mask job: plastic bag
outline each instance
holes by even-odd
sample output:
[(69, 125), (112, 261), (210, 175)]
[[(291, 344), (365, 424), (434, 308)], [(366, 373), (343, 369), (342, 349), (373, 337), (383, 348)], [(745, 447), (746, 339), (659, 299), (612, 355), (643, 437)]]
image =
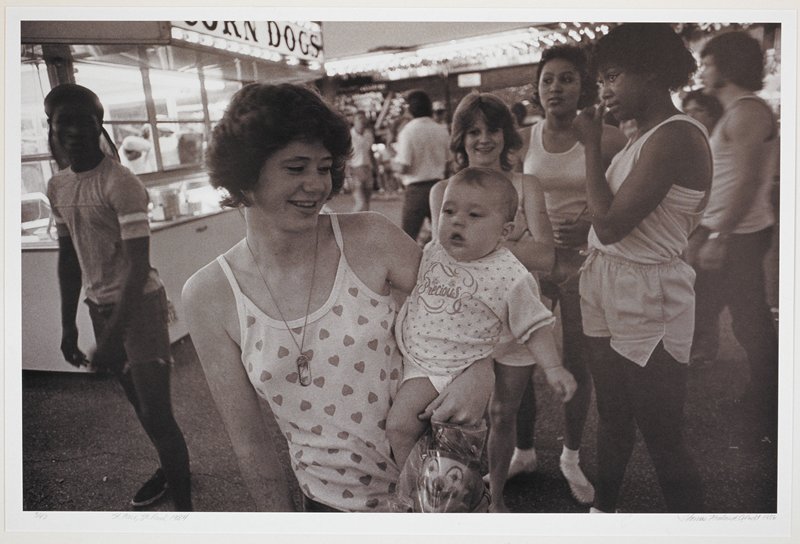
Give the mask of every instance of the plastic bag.
[(455, 512), (488, 512), (488, 494), (480, 473), (480, 461), (487, 435), (486, 422), (473, 426), (467, 426), (433, 421), (430, 431), (421, 437), (410, 454), (400, 474), (397, 491), (392, 503), (392, 511), (399, 512), (448, 513)]

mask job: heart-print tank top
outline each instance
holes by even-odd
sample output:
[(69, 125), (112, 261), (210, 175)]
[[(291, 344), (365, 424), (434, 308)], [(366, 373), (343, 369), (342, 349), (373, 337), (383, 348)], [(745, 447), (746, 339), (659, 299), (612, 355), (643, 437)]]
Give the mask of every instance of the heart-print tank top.
[(387, 501), (394, 492), (399, 471), (391, 457), (385, 430), (390, 401), (401, 379), (401, 359), (393, 334), (397, 307), (392, 296), (375, 293), (360, 280), (349, 266), (343, 250), (344, 245), (336, 214), (329, 215), (340, 256), (335, 280), (326, 304), (308, 316), (305, 351), (310, 357), (311, 382), (307, 387), (300, 384), (296, 362), (299, 352), (290, 335), (294, 334), (299, 344), (305, 317), (285, 323), (268, 316), (243, 294), (226, 260), (220, 255), (218, 261), (228, 280), (235, 296), (240, 326), (242, 362), (257, 393), (268, 402), (279, 426), (288, 443), (291, 465), (304, 494), (311, 499), (343, 511), (388, 511)]

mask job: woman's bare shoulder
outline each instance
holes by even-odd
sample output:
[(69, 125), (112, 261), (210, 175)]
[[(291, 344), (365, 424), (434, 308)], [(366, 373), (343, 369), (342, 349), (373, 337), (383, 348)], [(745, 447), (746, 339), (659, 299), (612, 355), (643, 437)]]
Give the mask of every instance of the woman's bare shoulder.
[(623, 132), (618, 128), (612, 125), (604, 124), (603, 127), (602, 140), (602, 144), (604, 148), (611, 150), (615, 153), (622, 149), (627, 144), (627, 139)]
[(389, 247), (406, 235), (398, 226), (393, 223), (383, 214), (376, 212), (369, 211), (367, 212), (360, 212), (337, 214), (338, 220), (346, 247), (354, 245), (366, 251), (371, 251), (378, 248)]
[[(209, 303), (218, 305), (224, 301), (226, 294), (232, 294), (230, 283), (219, 261), (215, 259), (198, 270), (185, 282), (182, 292), (182, 303), (191, 307), (202, 307)], [(234, 261), (241, 251), (240, 244), (236, 244), (220, 257), (229, 262)]]

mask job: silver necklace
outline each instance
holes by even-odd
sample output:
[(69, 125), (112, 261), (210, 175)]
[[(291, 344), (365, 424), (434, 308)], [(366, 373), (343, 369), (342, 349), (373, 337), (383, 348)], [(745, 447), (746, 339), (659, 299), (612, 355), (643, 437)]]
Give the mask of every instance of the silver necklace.
[(303, 386), (310, 386), (312, 379), (310, 369), (310, 358), (307, 352), (303, 351), (311, 299), (315, 282), (317, 260), (319, 240), (319, 225), (316, 229), (315, 251), (312, 269), (312, 276), (307, 303), (302, 331), (301, 341), (298, 343), (271, 290), (265, 276), (256, 259), (246, 235), (245, 240), (247, 248), (271, 299), (280, 316), (286, 327), (287, 331), (298, 349), (300, 355), (296, 358), (296, 365), (299, 378), (299, 383)]

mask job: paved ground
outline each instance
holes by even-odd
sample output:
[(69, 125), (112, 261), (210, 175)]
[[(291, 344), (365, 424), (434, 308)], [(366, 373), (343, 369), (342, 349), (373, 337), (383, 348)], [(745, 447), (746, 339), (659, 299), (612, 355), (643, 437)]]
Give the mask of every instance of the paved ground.
[[(23, 371), (23, 506), (25, 510), (110, 511), (129, 510), (129, 501), (137, 486), (151, 475), (156, 466), (155, 455), (116, 382), (105, 376)], [(774, 448), (748, 440), (748, 421), (737, 416), (733, 400), (745, 389), (747, 370), (742, 351), (734, 344), (726, 318), (723, 331), (723, 349), (715, 367), (691, 374), (687, 407), (688, 437), (706, 487), (707, 511), (717, 513), (764, 513), (776, 511), (777, 466)], [(191, 456), (195, 508), (202, 512), (235, 512), (252, 510), (221, 421), (213, 405), (210, 394), (191, 342), (187, 339), (172, 346), (176, 360), (172, 385), (176, 418), (184, 430)], [(539, 472), (510, 481), (507, 488), (509, 506), (515, 512), (587, 512), (586, 508), (575, 503), (558, 471), (562, 415), (541, 376), (537, 376), (540, 414), (536, 442), (540, 457)], [(628, 468), (620, 509), (626, 512), (663, 512), (664, 506), (646, 451), (640, 443)], [(591, 409), (582, 456), (588, 477), (595, 475), (595, 447), (596, 412)], [(399, 217), (399, 201), (377, 200), (372, 207), (397, 221)], [(347, 195), (332, 200), (331, 207), (343, 211), (351, 205)], [(171, 511), (170, 501), (163, 501), (149, 508), (154, 511)], [(281, 438), (274, 429), (277, 444), (285, 451)]]

